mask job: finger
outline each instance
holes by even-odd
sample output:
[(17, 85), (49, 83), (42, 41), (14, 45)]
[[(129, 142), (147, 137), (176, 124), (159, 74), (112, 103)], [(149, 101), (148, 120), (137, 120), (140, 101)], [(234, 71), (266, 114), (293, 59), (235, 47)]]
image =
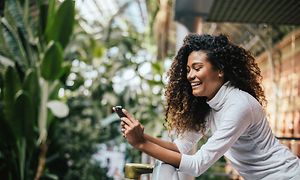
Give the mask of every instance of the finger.
[(125, 127), (122, 127), (121, 129), (121, 133), (124, 138), (126, 138), (125, 131), (126, 131)]
[(125, 117), (124, 117), (120, 119), (124, 122), (124, 126), (125, 125), (133, 126), (133, 122), (131, 121), (129, 121), (131, 120)]
[(127, 116), (129, 120), (133, 122), (137, 121), (134, 117), (134, 116), (129, 113), (126, 109), (122, 109), (122, 112)]
[(121, 132), (124, 133), (125, 132), (125, 128), (121, 128)]
[(135, 127), (142, 126), (139, 121), (136, 120), (133, 124)]
[(143, 126), (138, 122), (133, 122), (135, 123), (127, 124), (128, 123), (124, 124), (123, 128), (126, 128), (124, 129), (129, 130), (141, 128), (143, 131)]
[(124, 125), (129, 123), (130, 124), (134, 124), (126, 117), (122, 117), (121, 120), (121, 125), (124, 126)]
[(120, 124), (121, 127), (123, 127), (126, 123), (122, 120)]
[(125, 130), (124, 133), (126, 130), (130, 130), (131, 128), (129, 125), (125, 124), (124, 127)]
[(127, 131), (126, 129), (124, 133), (124, 134), (126, 138), (129, 133), (128, 130)]

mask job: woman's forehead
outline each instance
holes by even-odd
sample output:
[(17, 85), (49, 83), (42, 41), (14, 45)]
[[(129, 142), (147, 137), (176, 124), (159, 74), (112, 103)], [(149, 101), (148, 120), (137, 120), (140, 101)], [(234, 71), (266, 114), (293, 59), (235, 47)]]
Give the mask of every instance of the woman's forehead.
[(207, 54), (205, 52), (201, 51), (194, 51), (190, 53), (188, 57), (187, 65), (191, 65), (197, 63), (203, 63), (207, 62)]

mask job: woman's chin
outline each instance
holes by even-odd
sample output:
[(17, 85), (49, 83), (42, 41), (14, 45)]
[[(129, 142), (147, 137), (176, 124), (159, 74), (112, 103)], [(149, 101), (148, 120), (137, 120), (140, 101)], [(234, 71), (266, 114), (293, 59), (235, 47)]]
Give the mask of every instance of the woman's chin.
[(203, 93), (200, 92), (196, 90), (195, 90), (191, 92), (193, 93), (192, 94), (197, 97), (201, 97), (204, 96)]

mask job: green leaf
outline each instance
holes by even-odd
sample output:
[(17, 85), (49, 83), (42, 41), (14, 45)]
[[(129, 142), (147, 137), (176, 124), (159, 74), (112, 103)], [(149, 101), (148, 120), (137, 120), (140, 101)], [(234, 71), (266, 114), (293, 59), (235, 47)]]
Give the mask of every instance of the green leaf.
[(23, 85), (23, 90), (28, 93), (28, 94), (31, 98), (32, 99), (32, 103), (33, 107), (32, 106), (33, 114), (33, 119), (36, 120), (37, 120), (38, 108), (39, 108), (40, 96), (40, 89), (37, 72), (36, 71), (35, 69), (29, 69), (26, 74), (25, 79)]
[(39, 13), (40, 11), (39, 18), (39, 34), (43, 40), (45, 37), (46, 28), (48, 27), (48, 28), (53, 26), (53, 24), (55, 17), (55, 7), (56, 1), (54, 0), (45, 1), (43, 0), (38, 0), (37, 2), (39, 6)]
[(0, 114), (3, 109), (2, 107), (3, 101), (3, 95), (2, 97), (3, 91), (3, 86), (4, 74), (1, 70), (0, 73), (0, 108), (1, 106), (0, 110)]
[(163, 65), (162, 61), (157, 61), (159, 62), (154, 62), (150, 65), (152, 65), (152, 71), (156, 74), (163, 74), (164, 71), (163, 66)]
[(59, 91), (62, 86), (62, 83), (59, 81), (55, 81), (55, 82), (51, 84), (51, 88), (49, 88), (49, 92), (48, 97), (49, 100), (59, 99), (58, 94)]
[(49, 81), (53, 81), (59, 78), (61, 74), (63, 58), (63, 52), (59, 44), (55, 43), (51, 43), (45, 54), (44, 58), (41, 65), (41, 74), (43, 78)]
[(13, 60), (10, 59), (4, 56), (0, 55), (0, 66), (4, 66), (5, 67), (10, 66), (14, 66), (15, 65)]
[(162, 86), (162, 82), (161, 81), (151, 80), (147, 80), (147, 83), (151, 86), (159, 85)]
[(19, 46), (20, 50), (25, 58), (23, 59), (25, 60), (29, 63), (27, 64), (32, 64), (32, 60), (33, 61), (31, 49), (29, 43), (29, 39), (28, 30), (26, 26), (25, 27), (24, 19), (28, 17), (28, 14), (26, 17), (26, 14), (22, 14), (22, 12), (21, 7), (19, 2), (15, 0), (7, 0), (7, 4), (6, 5), (8, 13), (11, 15), (11, 19), (9, 19), (9, 23), (16, 32), (18, 36)]
[[(3, 111), (4, 107), (3, 106), (3, 101), (0, 101), (0, 141), (2, 145), (7, 144), (11, 144), (15, 142), (12, 130), (11, 131), (10, 125), (6, 119)], [(0, 90), (3, 86), (2, 81), (2, 74), (0, 74)], [(2, 95), (0, 91), (0, 100)]]
[(17, 148), (18, 156), (18, 161), (19, 171), (21, 179), (24, 179), (25, 174), (26, 170), (26, 154), (31, 154), (33, 150), (35, 138), (34, 135), (34, 130), (33, 117), (34, 113), (33, 111), (31, 99), (27, 93), (21, 90), (16, 94), (15, 98), (14, 111), (14, 115), (13, 120), (11, 124), (14, 129), (13, 129), (17, 138), (16, 139)]
[(102, 46), (98, 46), (94, 48), (93, 52), (93, 56), (96, 57), (102, 57), (105, 51), (104, 47)]
[(39, 86), (38, 77), (37, 73), (35, 69), (30, 69), (28, 70), (27, 70), (23, 85), (23, 90), (29, 93), (30, 96), (33, 95), (31, 96), (35, 95), (35, 96), (39, 94)]
[(6, 0), (5, 8), (7, 9), (7, 13), (9, 13), (12, 17), (11, 21), (12, 19), (14, 22), (9, 21), (11, 25), (12, 24), (15, 24), (16, 27), (20, 27), (24, 28), (24, 24), (22, 15), (21, 14), (21, 9), (18, 1), (14, 0)]
[(22, 45), (21, 48), (25, 51), (26, 55), (27, 58), (25, 58), (27, 61), (28, 65), (32, 67), (33, 66), (34, 66), (35, 59), (33, 58), (31, 46), (30, 47), (28, 35), (27, 35), (23, 33), (21, 28), (18, 28), (17, 30), (19, 37), (19, 39)]
[(3, 16), (4, 12), (4, 2), (6, 1), (0, 1), (0, 16)]
[(55, 0), (49, 0), (49, 2), (47, 14), (47, 25), (49, 22), (49, 26), (52, 26), (53, 23), (55, 18)]
[(20, 90), (21, 86), (20, 78), (19, 77), (14, 67), (9, 66), (6, 70), (4, 77), (4, 86), (3, 90), (4, 98), (3, 96), (4, 102), (4, 113), (6, 117), (6, 118), (10, 123), (12, 120), (13, 114), (15, 113), (14, 110), (14, 98), (16, 93)]
[(2, 145), (6, 144), (10, 144), (15, 141), (12, 130), (11, 131), (10, 125), (4, 118), (2, 112), (0, 112), (0, 141)]
[(14, 127), (19, 137), (25, 137), (30, 141), (32, 141), (33, 137), (33, 116), (34, 112), (33, 111), (32, 102), (30, 96), (25, 92), (21, 90), (16, 94), (15, 99), (15, 101), (14, 112), (18, 112), (19, 113), (14, 113), (14, 117), (13, 119), (14, 123)]
[(9, 53), (11, 57), (14, 57), (14, 61), (19, 64), (19, 65), (24, 72), (27, 66), (24, 54), (24, 50), (21, 45), (16, 32), (14, 31), (5, 18), (2, 18), (1, 21), (2, 31), (5, 44)]
[(3, 35), (3, 31), (2, 33), (3, 29), (2, 31), (3, 28), (1, 24), (0, 26), (0, 52), (3, 56), (4, 55), (6, 50), (5, 49), (5, 41)]
[(64, 83), (65, 83), (71, 71), (71, 67), (72, 67), (71, 63), (67, 62), (63, 62), (62, 69), (62, 73), (60, 79), (61, 82)]
[(47, 10), (49, 9), (49, 5), (47, 4), (41, 4), (39, 8), (40, 10), (39, 22), (40, 24), (39, 29), (40, 27), (39, 31), (40, 29), (40, 34), (43, 35), (45, 31), (47, 24), (47, 16), (49, 19), (49, 16), (47, 12), (48, 12)]
[(74, 3), (72, 0), (65, 0), (60, 6), (57, 12), (54, 17), (55, 17), (53, 20), (48, 18), (47, 26), (46, 31), (46, 37), (48, 41), (54, 40), (59, 42), (64, 49), (68, 43), (73, 30), (74, 18), (75, 14)]
[(26, 150), (27, 148), (27, 153), (31, 154), (33, 150), (35, 139), (34, 134), (33, 113), (34, 113), (30, 96), (25, 92), (21, 90), (18, 92), (15, 97), (14, 115), (12, 123), (14, 129), (13, 129), (17, 138), (16, 139), (18, 155), (18, 159), (20, 175), (21, 179), (24, 179), (25, 173), (26, 154)]

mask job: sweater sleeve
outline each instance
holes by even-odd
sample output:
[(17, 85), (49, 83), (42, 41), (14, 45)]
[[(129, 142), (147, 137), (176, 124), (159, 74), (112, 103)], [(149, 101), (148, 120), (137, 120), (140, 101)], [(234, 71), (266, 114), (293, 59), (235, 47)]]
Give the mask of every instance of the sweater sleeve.
[(203, 136), (202, 133), (194, 131), (187, 131), (176, 139), (175, 138), (174, 142), (176, 145), (181, 154), (187, 154)]
[(250, 126), (252, 117), (251, 108), (246, 106), (234, 105), (230, 105), (227, 109), (222, 117), (218, 120), (220, 125), (214, 133), (208, 140), (194, 155), (190, 155), (182, 154), (179, 170), (184, 173), (189, 174), (193, 176), (200, 176), (204, 172), (224, 154), (234, 143), (243, 133), (246, 129)]

